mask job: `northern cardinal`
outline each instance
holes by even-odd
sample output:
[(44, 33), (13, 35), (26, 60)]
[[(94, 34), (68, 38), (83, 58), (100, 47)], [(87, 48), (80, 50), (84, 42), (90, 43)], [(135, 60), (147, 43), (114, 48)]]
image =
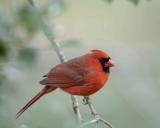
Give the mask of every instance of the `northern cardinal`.
[(44, 95), (53, 91), (58, 88), (59, 88), (70, 94), (75, 95), (84, 96), (88, 96), (96, 92), (103, 87), (107, 80), (108, 80), (110, 73), (110, 67), (113, 67), (114, 65), (111, 60), (111, 59), (108, 54), (102, 51), (98, 50), (91, 50), (91, 52), (82, 56), (75, 58), (64, 63), (56, 66), (52, 69), (50, 70), (48, 74), (44, 76), (45, 78), (39, 83), (46, 86), (31, 100), (17, 113), (17, 118), (27, 109), (40, 98)]

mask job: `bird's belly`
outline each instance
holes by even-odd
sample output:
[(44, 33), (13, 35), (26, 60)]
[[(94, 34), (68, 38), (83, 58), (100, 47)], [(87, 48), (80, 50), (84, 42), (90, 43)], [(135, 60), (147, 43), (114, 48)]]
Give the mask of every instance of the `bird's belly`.
[(66, 88), (61, 88), (61, 89), (70, 94), (75, 95), (83, 96), (87, 96), (91, 95), (95, 93), (99, 90), (104, 86), (104, 82), (103, 84), (94, 84), (87, 86), (88, 85), (84, 86), (83, 85), (81, 86), (74, 86)]
[(77, 85), (69, 87), (63, 88), (61, 88), (61, 89), (70, 94), (75, 95), (83, 96), (87, 96), (91, 95), (95, 93), (103, 87), (107, 81), (109, 77), (109, 74), (97, 74), (97, 75), (96, 79), (95, 77), (89, 77), (89, 79), (86, 79), (82, 85)]

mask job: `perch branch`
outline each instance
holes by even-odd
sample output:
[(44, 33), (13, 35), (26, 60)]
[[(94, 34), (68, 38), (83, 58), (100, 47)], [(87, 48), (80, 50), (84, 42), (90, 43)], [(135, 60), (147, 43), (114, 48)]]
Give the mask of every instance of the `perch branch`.
[[(28, 0), (31, 5), (32, 6), (39, 17), (40, 19), (42, 29), (45, 35), (53, 46), (54, 46), (54, 48), (61, 62), (62, 63), (66, 61), (65, 58), (64, 54), (60, 47), (59, 43), (58, 43), (55, 41), (53, 32), (51, 28), (47, 22), (42, 16), (39, 11), (36, 4), (35, 4), (34, 0)], [(78, 122), (80, 122), (82, 120), (79, 108), (79, 106), (77, 98), (75, 96), (71, 95), (71, 98), (73, 106), (74, 113), (76, 114)]]
[(89, 96), (85, 96), (83, 100), (84, 104), (87, 105), (88, 105), (92, 115), (94, 116), (94, 119), (83, 124), (81, 127), (85, 127), (95, 123), (96, 124), (96, 128), (98, 128), (98, 123), (101, 122), (103, 123), (110, 128), (113, 128), (111, 124), (102, 118), (96, 111), (93, 105), (92, 104)]

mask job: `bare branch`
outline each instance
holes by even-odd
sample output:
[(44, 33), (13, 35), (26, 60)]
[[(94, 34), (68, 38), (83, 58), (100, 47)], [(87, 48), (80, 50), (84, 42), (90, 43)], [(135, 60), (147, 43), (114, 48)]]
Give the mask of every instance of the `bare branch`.
[[(65, 58), (64, 54), (61, 48), (60, 47), (59, 43), (56, 42), (54, 38), (54, 34), (51, 28), (47, 22), (40, 13), (36, 4), (34, 1), (35, 0), (28, 0), (28, 1), (35, 10), (35, 11), (39, 17), (41, 22), (41, 26), (44, 33), (52, 45), (53, 45), (56, 52), (61, 62), (62, 63), (66, 61)], [(73, 109), (75, 113), (77, 116), (78, 121), (80, 122), (82, 120), (81, 115), (79, 110), (79, 106), (78, 101), (75, 96), (71, 95), (71, 99), (73, 104)]]
[(85, 105), (88, 105), (92, 115), (94, 116), (94, 119), (83, 124), (81, 127), (85, 127), (92, 124), (96, 123), (96, 125), (94, 126), (98, 127), (98, 123), (101, 122), (103, 123), (110, 128), (113, 128), (112, 125), (101, 117), (100, 116), (96, 111), (94, 107), (91, 102), (90, 98), (87, 96), (85, 97), (84, 97), (83, 101)]
[(77, 120), (79, 124), (80, 125), (82, 121), (83, 121), (80, 113), (78, 101), (76, 97), (72, 95), (71, 94), (72, 104), (74, 113), (77, 115)]

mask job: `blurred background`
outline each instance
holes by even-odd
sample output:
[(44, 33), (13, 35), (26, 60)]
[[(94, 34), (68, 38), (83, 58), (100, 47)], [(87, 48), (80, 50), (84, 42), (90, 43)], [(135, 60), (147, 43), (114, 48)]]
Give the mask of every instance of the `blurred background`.
[[(116, 65), (111, 72), (111, 76), (107, 85), (100, 91), (92, 96), (92, 101), (98, 112), (116, 128), (160, 128), (160, 74), (159, 70), (160, 60), (159, 55), (160, 39), (160, 0), (44, 0), (38, 1), (36, 1), (41, 13), (48, 22), (54, 31), (54, 38), (61, 44), (67, 60), (86, 53), (93, 49), (100, 49), (109, 53)], [(60, 62), (55, 53), (51, 44), (44, 35), (41, 29), (39, 18), (29, 4), (27, 0), (0, 0), (0, 128), (76, 128), (76, 121), (75, 116), (72, 110), (71, 100), (69, 95), (59, 90), (44, 97), (36, 103), (17, 120), (15, 120), (15, 116), (18, 110), (26, 104), (42, 87), (39, 83), (43, 76), (53, 67)], [(85, 120), (89, 120), (92, 118), (89, 114), (88, 107), (82, 105), (82, 98), (78, 97), (80, 104), (82, 114)], [(105, 128), (104, 124), (98, 127)]]

